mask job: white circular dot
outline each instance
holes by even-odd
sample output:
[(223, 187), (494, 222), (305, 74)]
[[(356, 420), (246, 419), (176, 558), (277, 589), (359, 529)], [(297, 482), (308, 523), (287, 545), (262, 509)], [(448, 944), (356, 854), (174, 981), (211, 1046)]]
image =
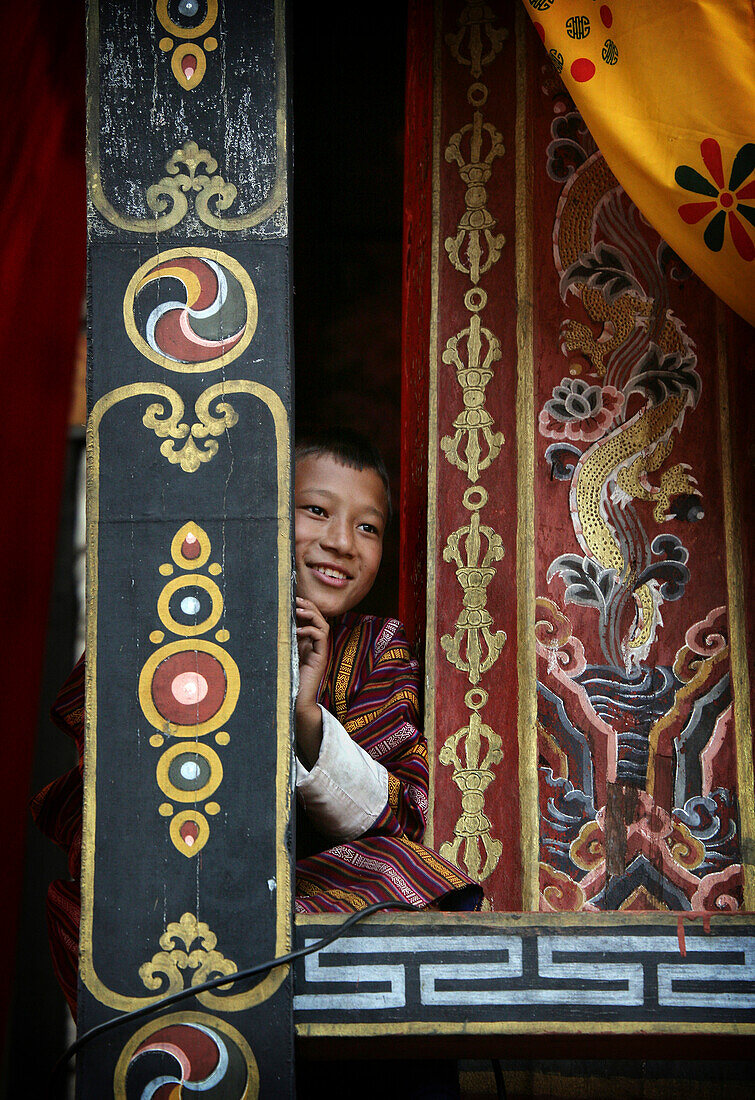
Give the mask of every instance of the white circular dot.
[(182, 611), (187, 615), (196, 615), (200, 610), (200, 601), (194, 596), (186, 596), (181, 602), (180, 606)]
[(183, 778), (190, 781), (196, 780), (200, 773), (199, 765), (194, 761), (187, 761), (180, 766), (180, 773)]
[(199, 672), (185, 672), (176, 676), (171, 684), (171, 692), (177, 702), (186, 705), (191, 705), (201, 702), (207, 695), (209, 688), (207, 681)]

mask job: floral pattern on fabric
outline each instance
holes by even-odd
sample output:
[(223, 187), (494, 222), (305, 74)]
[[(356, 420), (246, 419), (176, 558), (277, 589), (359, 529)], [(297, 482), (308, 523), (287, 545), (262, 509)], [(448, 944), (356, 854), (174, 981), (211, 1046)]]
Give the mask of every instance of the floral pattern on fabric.
[(678, 209), (679, 215), (687, 225), (696, 225), (708, 219), (702, 236), (706, 245), (712, 252), (720, 252), (723, 246), (727, 222), (734, 246), (742, 259), (750, 263), (755, 257), (755, 242), (751, 231), (747, 225), (755, 226), (755, 149), (755, 143), (745, 143), (734, 157), (727, 184), (724, 172), (721, 146), (715, 138), (710, 137), (701, 141), (700, 150), (706, 176), (690, 165), (680, 165), (675, 172), (676, 183), (685, 190), (705, 197), (701, 200), (684, 203)]

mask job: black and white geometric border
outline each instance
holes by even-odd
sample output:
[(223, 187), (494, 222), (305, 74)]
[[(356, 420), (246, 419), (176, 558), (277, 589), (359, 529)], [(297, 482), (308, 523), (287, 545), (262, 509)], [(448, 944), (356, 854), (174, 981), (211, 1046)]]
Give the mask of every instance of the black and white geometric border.
[[(296, 964), (294, 1011), (297, 1026), (320, 1023), (445, 1022), (450, 1030), (477, 1022), (558, 1022), (562, 1024), (606, 1021), (630, 1031), (633, 1024), (670, 1022), (712, 1024), (726, 1032), (748, 1023), (755, 1028), (755, 924), (732, 924), (710, 930), (685, 922), (681, 936), (674, 923), (662, 922), (635, 927), (506, 927), (498, 931), (488, 918), (483, 927), (451, 928), (447, 925), (366, 923)], [(298, 945), (312, 944), (333, 925), (309, 923), (297, 929)]]

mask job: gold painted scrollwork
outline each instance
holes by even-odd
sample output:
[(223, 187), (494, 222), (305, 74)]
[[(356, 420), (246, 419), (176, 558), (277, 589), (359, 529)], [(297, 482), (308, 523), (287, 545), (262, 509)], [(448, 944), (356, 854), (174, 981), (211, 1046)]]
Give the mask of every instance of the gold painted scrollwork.
[(179, 149), (175, 150), (166, 163), (166, 175), (146, 189), (147, 205), (156, 215), (155, 230), (160, 231), (172, 228), (179, 224), (187, 213), (189, 208), (187, 193), (196, 192), (195, 206), (198, 216), (203, 223), (215, 228), (225, 228), (225, 222), (210, 210), (210, 201), (214, 199), (215, 211), (227, 210), (235, 200), (238, 193), (235, 184), (226, 181), (218, 173), (218, 163), (208, 150), (199, 148), (196, 142), (188, 141)]
[[(216, 949), (217, 938), (206, 923), (199, 921), (189, 912), (183, 914), (179, 921), (169, 923), (159, 942), (161, 949), (139, 968), (139, 975), (145, 987), (151, 991), (160, 990), (164, 996), (185, 989), (188, 972), (192, 972), (189, 984), (193, 987), (200, 985), (214, 977), (235, 974), (238, 969), (237, 965)], [(219, 988), (226, 989), (231, 987), (231, 982)]]
[[(106, 195), (100, 163), (100, 106), (99, 75), (101, 67), (99, 5), (94, 1), (88, 5), (88, 66), (92, 81), (88, 102), (88, 188), (93, 205), (108, 223), (130, 233), (153, 234), (173, 228), (187, 215), (189, 207), (186, 192), (198, 192), (195, 207), (198, 218), (207, 226), (229, 232), (244, 232), (265, 222), (278, 212), (286, 201), (287, 173), (286, 124), (285, 0), (274, 0), (275, 36), (275, 88), (273, 108), (275, 123), (275, 166), (274, 177), (262, 202), (246, 213), (219, 217), (237, 198), (237, 188), (217, 174), (217, 164), (208, 152), (200, 149), (196, 142), (188, 142), (171, 156), (166, 167), (168, 175), (148, 188), (147, 206), (151, 212), (148, 216), (131, 216), (116, 209)], [(218, 49), (218, 39), (208, 36), (201, 47), (195, 42), (185, 42), (174, 49), (173, 38), (163, 38), (159, 45), (164, 52), (173, 51), (171, 66), (175, 78), (184, 89), (191, 90), (200, 84), (206, 68), (205, 52)], [(164, 0), (157, 0), (156, 10), (159, 22), (176, 38), (195, 39), (211, 29), (217, 17), (217, 0), (208, 0), (206, 21), (195, 28), (181, 28), (169, 18)], [(209, 175), (197, 175), (190, 162), (197, 155), (210, 158), (212, 166), (204, 160)], [(190, 52), (198, 63), (191, 73), (183, 71), (183, 61)]]
[[(95, 779), (103, 752), (98, 722), (98, 633), (101, 591), (100, 512), (103, 425), (122, 434), (129, 421), (113, 417), (116, 409), (123, 417), (125, 402), (160, 399), (179, 423), (184, 408), (175, 404), (176, 392), (164, 384), (152, 381), (133, 383), (113, 389), (96, 400), (87, 424), (87, 700), (88, 724), (85, 751), (85, 786), (82, 857), (82, 896), (79, 971), (83, 985), (99, 1003), (123, 1013), (159, 1003), (160, 993), (134, 994), (132, 981), (125, 982), (127, 989), (111, 987), (101, 976), (102, 961), (110, 949), (107, 938), (95, 935), (94, 894), (95, 850), (111, 851), (97, 826), (101, 808), (95, 796)], [(209, 409), (216, 397), (237, 395), (266, 411), (275, 465), (276, 517), (275, 587), (278, 593), (276, 635), (281, 641), (279, 657), (290, 649), (290, 573), (291, 547), (288, 505), (290, 490), (290, 435), (287, 411), (278, 393), (259, 382), (236, 378), (204, 392)], [(289, 722), (291, 695), (291, 665), (284, 655), (277, 664), (274, 731), (275, 761), (275, 790), (274, 937), (266, 953), (280, 957), (290, 951), (292, 890), (290, 858), (286, 843), (290, 806), (290, 755)], [(218, 577), (224, 570), (213, 558), (208, 534), (191, 519), (179, 526), (170, 543), (170, 559), (157, 568), (161, 576), (170, 577), (178, 567), (185, 578), (206, 565), (207, 574)], [(225, 1013), (245, 1011), (269, 999), (286, 979), (291, 967), (285, 963), (237, 992), (197, 994), (202, 1004)], [(195, 638), (182, 638), (162, 650), (211, 653), (222, 664), (231, 702), (225, 712), (216, 712), (224, 723), (238, 700), (238, 666), (214, 644)], [(208, 940), (178, 944), (172, 940), (159, 946), (170, 957), (173, 948), (189, 955), (198, 950), (205, 956), (195, 969), (227, 976), (221, 965), (229, 968), (228, 986), (237, 967), (220, 952), (212, 959), (216, 947)], [(168, 726), (162, 721), (148, 744), (160, 749), (166, 737), (186, 737), (187, 751), (193, 753), (192, 739), (213, 732), (216, 745), (228, 744), (229, 736), (216, 725)], [(189, 818), (200, 828), (191, 847), (184, 839), (184, 850), (171, 832), (175, 848), (187, 856), (186, 846), (197, 852), (207, 840), (201, 813), (194, 808), (174, 814), (177, 835)], [(140, 929), (151, 922), (152, 906), (141, 906), (134, 920)], [(169, 984), (186, 973), (184, 968), (170, 964), (164, 982)], [(221, 809), (216, 802), (204, 804), (203, 810), (212, 817)], [(163, 818), (173, 814), (173, 805), (164, 804), (157, 808)], [(162, 645), (162, 631), (152, 631), (149, 641)], [(227, 630), (216, 632), (217, 642), (228, 642)], [(190, 916), (177, 924), (190, 932), (189, 923), (196, 919)], [(218, 1028), (229, 1030), (221, 1019)]]
[[(218, 399), (224, 391), (224, 383), (220, 383), (206, 389), (197, 399), (195, 406), (196, 421), (190, 426), (182, 421), (184, 406), (182, 399), (176, 391), (166, 387), (166, 400), (170, 402), (170, 411), (167, 413), (164, 401), (155, 402), (148, 407), (143, 417), (144, 425), (154, 431), (157, 436), (164, 439), (159, 451), (173, 464), (178, 464), (183, 471), (189, 473), (196, 472), (203, 463), (208, 463), (218, 451), (219, 443), (207, 436), (218, 437), (238, 423), (238, 415), (228, 402), (220, 401), (213, 414), (211, 410), (212, 402)], [(176, 440), (187, 440), (182, 447), (176, 448)], [(198, 446), (195, 440), (206, 440), (205, 446)]]

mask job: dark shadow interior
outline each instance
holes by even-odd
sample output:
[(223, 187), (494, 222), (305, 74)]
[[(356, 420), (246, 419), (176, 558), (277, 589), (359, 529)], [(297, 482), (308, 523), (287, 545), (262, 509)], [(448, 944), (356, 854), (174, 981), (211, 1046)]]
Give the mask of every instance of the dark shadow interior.
[[(325, 8), (299, 0), (292, 5), (293, 185), (293, 253), (296, 432), (302, 435), (318, 426), (348, 425), (371, 436), (384, 452), (395, 502), (398, 498), (400, 429), (401, 274), (404, 91), (406, 8), (401, 2), (378, 7), (369, 21), (351, 4), (340, 1)], [(362, 610), (382, 615), (396, 615), (398, 600), (398, 530), (396, 520), (387, 534), (382, 569)]]

